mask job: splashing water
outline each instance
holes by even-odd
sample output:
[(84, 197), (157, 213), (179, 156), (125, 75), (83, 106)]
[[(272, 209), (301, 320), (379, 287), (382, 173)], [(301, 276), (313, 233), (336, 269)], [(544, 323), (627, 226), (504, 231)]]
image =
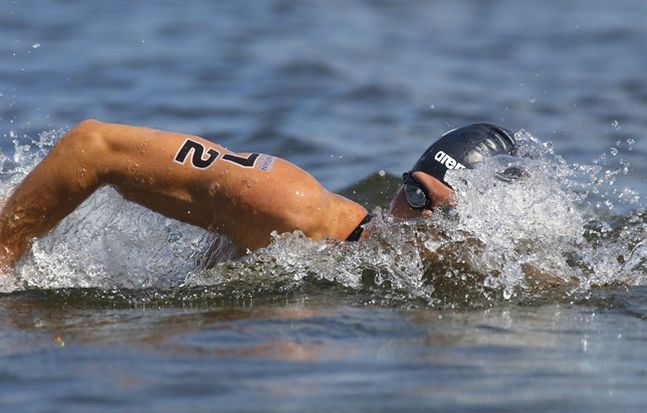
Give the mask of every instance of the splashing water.
[[(34, 241), (31, 248), (19, 263), (14, 276), (0, 279), (0, 291), (7, 292), (26, 289), (79, 288), (129, 288), (172, 287), (178, 285), (189, 272), (201, 267), (212, 258), (225, 259), (232, 258), (235, 250), (225, 239), (200, 229), (165, 218), (127, 201), (110, 187), (100, 189), (45, 237)], [(14, 186), (18, 184), (63, 134), (61, 129), (42, 133), (37, 140), (21, 146), (17, 136), (11, 135), (16, 150), (12, 159), (4, 156), (0, 161), (1, 184), (0, 189), (1, 199), (6, 198)]]
[[(593, 165), (570, 164), (554, 153), (550, 143), (542, 143), (523, 129), (515, 135), (519, 144), (518, 157), (498, 156), (484, 161), (473, 171), (460, 171), (450, 174), (449, 181), (457, 190), (457, 205), (455, 214), (460, 218), (446, 227), (451, 239), (457, 239), (457, 233), (468, 233), (471, 238), (478, 240), (479, 246), (471, 251), (472, 261), (483, 274), (485, 287), (501, 288), (504, 298), (510, 298), (526, 290), (547, 289), (558, 286), (567, 295), (590, 291), (592, 287), (615, 284), (639, 284), (645, 282), (647, 273), (645, 242), (647, 231), (644, 209), (638, 209), (640, 197), (637, 192), (629, 188), (620, 189), (613, 187), (618, 174), (628, 174), (630, 165), (621, 158), (616, 165), (606, 170), (602, 165), (608, 157), (605, 153), (593, 161)], [(609, 213), (617, 205), (637, 208), (634, 212), (626, 216), (614, 216)], [(523, 172), (514, 179), (499, 179), (501, 172), (511, 168)], [(616, 157), (618, 149), (613, 147), (609, 153)]]
[[(177, 291), (196, 290), (251, 297), (324, 294), (330, 290), (360, 297), (361, 301), (400, 305), (475, 305), (492, 300), (541, 298), (551, 296), (569, 299), (587, 294), (599, 286), (644, 284), (647, 280), (647, 220), (639, 192), (614, 185), (619, 174), (628, 174), (630, 166), (620, 155), (635, 142), (619, 142), (589, 164), (569, 163), (553, 152), (550, 143), (543, 143), (522, 129), (516, 136), (520, 146), (518, 156), (499, 156), (484, 161), (473, 171), (452, 171), (447, 178), (456, 190), (457, 207), (435, 213), (432, 218), (400, 222), (376, 207), (368, 239), (353, 243), (311, 241), (299, 233), (274, 235), (270, 246), (233, 261), (235, 250), (225, 238), (170, 220), (125, 201), (112, 189), (103, 187), (47, 236), (35, 242), (10, 279), (2, 279), (1, 291), (7, 292), (32, 288), (171, 289)], [(0, 154), (0, 194), (4, 198), (63, 134), (58, 130), (43, 133), (29, 145), (20, 145), (14, 135), (15, 155), (11, 158)], [(522, 171), (508, 179), (505, 171)], [(621, 208), (631, 212), (613, 215)]]

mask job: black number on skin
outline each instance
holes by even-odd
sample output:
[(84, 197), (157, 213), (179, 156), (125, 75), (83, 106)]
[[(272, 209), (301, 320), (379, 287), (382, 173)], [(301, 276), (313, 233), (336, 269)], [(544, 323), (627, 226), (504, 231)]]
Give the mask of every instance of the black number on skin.
[(222, 159), (223, 159), (247, 168), (253, 167), (259, 155), (258, 153), (251, 153), (246, 157), (242, 157), (230, 154), (223, 155)]
[(193, 155), (191, 158), (191, 164), (195, 167), (201, 169), (206, 169), (214, 162), (219, 155), (219, 152), (212, 148), (209, 148), (207, 152), (208, 156), (208, 159), (203, 159), (204, 153), (204, 146), (197, 142), (187, 139), (176, 155), (175, 161), (183, 165), (190, 151), (193, 150)]

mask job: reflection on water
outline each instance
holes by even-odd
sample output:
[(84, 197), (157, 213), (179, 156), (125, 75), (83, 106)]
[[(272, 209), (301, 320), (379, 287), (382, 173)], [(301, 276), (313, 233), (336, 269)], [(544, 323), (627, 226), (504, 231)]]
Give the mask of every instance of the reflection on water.
[[(599, 309), (582, 304), (548, 304), (536, 306), (501, 306), (472, 310), (382, 309), (373, 307), (368, 311), (355, 307), (333, 307), (313, 301), (309, 304), (291, 304), (280, 306), (258, 306), (246, 308), (197, 309), (161, 309), (148, 315), (145, 310), (99, 308), (89, 312), (84, 309), (55, 306), (33, 294), (29, 300), (17, 295), (4, 297), (2, 308), (3, 325), (22, 330), (33, 330), (43, 334), (43, 342), (24, 342), (12, 348), (10, 339), (3, 349), (5, 356), (28, 351), (48, 341), (50, 345), (114, 345), (127, 343), (152, 347), (154, 351), (171, 352), (196, 352), (217, 357), (237, 356), (308, 361), (362, 357), (359, 350), (350, 348), (343, 352), (326, 347), (324, 343), (363, 337), (386, 340), (384, 345), (397, 347), (424, 346), (436, 347), (497, 346), (550, 348), (563, 345), (561, 334), (585, 335), (587, 331), (602, 329), (599, 323), (607, 323), (595, 318), (623, 311), (633, 319), (625, 321), (631, 324), (647, 318), (646, 288), (638, 287), (626, 291), (600, 292), (592, 299)], [(644, 340), (644, 332), (625, 330), (617, 339)], [(612, 331), (605, 331), (604, 336), (613, 337)], [(616, 326), (613, 330), (624, 330)]]
[[(540, 397), (547, 408), (578, 403), (599, 412), (610, 408), (635, 409), (646, 402), (644, 393), (634, 387), (644, 381), (645, 331), (647, 292), (643, 287), (598, 296), (596, 305), (549, 304), (530, 306), (508, 305), (476, 310), (449, 310), (365, 308), (294, 303), (282, 306), (257, 306), (249, 308), (190, 309), (65, 309), (42, 300), (13, 296), (5, 297), (0, 311), (4, 337), (2, 354), (6, 369), (14, 374), (7, 391), (17, 391), (17, 378), (30, 381), (29, 387), (94, 378), (104, 356), (113, 368), (100, 367), (109, 388), (119, 392), (119, 398), (103, 401), (109, 406), (119, 402), (155, 406), (167, 397), (199, 407), (213, 397), (225, 397), (237, 388), (256, 395), (257, 399), (233, 398), (230, 409), (258, 408), (259, 400), (291, 399), (295, 410), (315, 401), (343, 396), (345, 408), (360, 408), (375, 404), (374, 396), (389, 407), (395, 406), (388, 394), (406, 394), (414, 405), (433, 401), (447, 408), (470, 405), (519, 407)], [(31, 354), (48, 354), (69, 363), (54, 373), (51, 366), (41, 366), (31, 371)], [(618, 308), (633, 301), (642, 302), (642, 313), (618, 317)], [(172, 390), (160, 375), (160, 365), (173, 370), (165, 374), (174, 381)], [(507, 389), (513, 393), (492, 395), (490, 388)], [(150, 393), (162, 392), (159, 400), (149, 398)]]

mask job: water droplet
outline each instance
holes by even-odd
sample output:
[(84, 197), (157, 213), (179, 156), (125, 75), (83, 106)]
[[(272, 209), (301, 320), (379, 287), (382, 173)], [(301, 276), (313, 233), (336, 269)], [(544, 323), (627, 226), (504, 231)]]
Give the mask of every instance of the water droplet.
[(610, 154), (613, 156), (617, 156), (618, 152), (618, 149), (614, 147), (611, 147), (610, 150)]
[(384, 177), (386, 174), (387, 173), (383, 170), (380, 170), (378, 173), (378, 174), (380, 177)]
[(40, 47), (42, 45), (39, 43), (35, 43), (32, 45), (32, 49), (33, 48), (35, 49)]
[(618, 121), (617, 120), (613, 120), (611, 124), (615, 129), (620, 129), (620, 125)]
[(61, 347), (65, 347), (65, 343), (64, 339), (60, 336), (56, 335), (58, 336), (53, 337), (53, 341), (59, 346)]

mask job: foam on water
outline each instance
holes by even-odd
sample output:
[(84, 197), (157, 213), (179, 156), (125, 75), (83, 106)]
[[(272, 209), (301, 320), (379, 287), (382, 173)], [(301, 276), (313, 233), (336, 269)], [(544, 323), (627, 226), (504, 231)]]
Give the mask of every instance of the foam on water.
[[(126, 201), (110, 188), (102, 188), (49, 234), (34, 243), (29, 253), (21, 260), (13, 276), (2, 280), (1, 292), (29, 289), (82, 288), (117, 289), (208, 287), (213, 290), (242, 292), (247, 295), (284, 294), (324, 283), (367, 295), (367, 301), (395, 303), (423, 303), (427, 305), (457, 305), (491, 300), (524, 299), (557, 295), (561, 298), (585, 296), (598, 286), (646, 284), (647, 280), (647, 223), (642, 196), (634, 189), (615, 186), (617, 175), (630, 173), (630, 165), (622, 159), (622, 152), (631, 150), (633, 141), (619, 142), (589, 164), (570, 164), (552, 151), (551, 143), (544, 143), (522, 130), (516, 134), (520, 147), (517, 157), (496, 157), (482, 162), (475, 171), (454, 171), (447, 177), (456, 190), (457, 207), (435, 213), (432, 218), (398, 222), (377, 207), (368, 240), (352, 243), (311, 241), (301, 234), (274, 234), (272, 245), (233, 261), (235, 251), (225, 238), (164, 218)], [(45, 154), (62, 133), (57, 130), (43, 133), (29, 145), (20, 145), (14, 135), (15, 155), (0, 157), (1, 191), (3, 199)], [(509, 180), (503, 173), (513, 166), (522, 176)]]
[[(457, 206), (427, 219), (397, 222), (377, 209), (369, 239), (359, 243), (324, 243), (311, 241), (298, 234), (276, 235), (272, 245), (249, 256), (243, 261), (225, 264), (190, 278), (188, 284), (208, 285), (217, 282), (241, 281), (260, 275), (268, 289), (291, 290), (310, 278), (323, 279), (354, 289), (378, 288), (374, 297), (384, 298), (386, 290), (389, 299), (400, 301), (421, 300), (432, 305), (472, 304), (486, 300), (526, 299), (556, 295), (561, 298), (582, 298), (599, 286), (644, 284), (647, 280), (647, 225), (639, 194), (631, 188), (615, 188), (614, 183), (618, 174), (628, 174), (630, 165), (620, 158), (615, 166), (604, 153), (589, 165), (570, 164), (554, 153), (550, 143), (542, 143), (527, 132), (521, 131), (516, 135), (520, 145), (518, 157), (499, 156), (481, 163), (475, 171), (453, 171), (448, 178), (456, 190)], [(512, 167), (521, 172), (519, 179), (510, 179), (502, 173)], [(624, 215), (611, 215), (618, 207), (630, 211)], [(619, 143), (609, 152), (617, 154)], [(631, 140), (622, 150), (631, 150)]]
[[(474, 262), (485, 274), (484, 285), (491, 287), (502, 287), (504, 297), (509, 298), (523, 290), (546, 286), (560, 286), (566, 294), (587, 291), (593, 287), (617, 283), (636, 284), (644, 282), (646, 274), (644, 243), (646, 232), (644, 209), (639, 208), (640, 195), (630, 188), (617, 189), (614, 185), (618, 174), (628, 174), (630, 165), (619, 157), (617, 164), (602, 165), (608, 158), (606, 153), (594, 160), (592, 165), (570, 164), (554, 153), (550, 143), (542, 143), (527, 132), (521, 131), (515, 135), (520, 145), (518, 157), (494, 157), (480, 164), (474, 172), (459, 171), (449, 178), (457, 191), (456, 222), (446, 227), (448, 233), (464, 232), (479, 240), (480, 248), (472, 249)], [(523, 176), (517, 179), (492, 179), (511, 166), (523, 172)], [(625, 216), (616, 216), (609, 214), (617, 207), (634, 210)], [(621, 143), (609, 151), (616, 156)], [(615, 230), (617, 235), (610, 237), (604, 235)]]

